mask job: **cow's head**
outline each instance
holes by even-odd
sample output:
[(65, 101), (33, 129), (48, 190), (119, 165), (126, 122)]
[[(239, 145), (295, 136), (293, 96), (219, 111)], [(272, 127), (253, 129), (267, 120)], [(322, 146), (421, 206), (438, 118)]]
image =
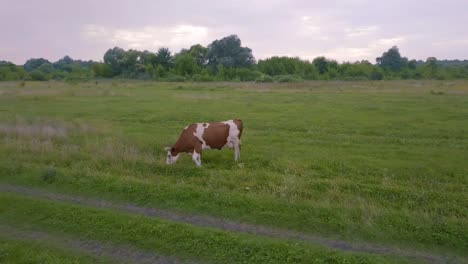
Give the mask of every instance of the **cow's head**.
[(180, 153), (176, 153), (175, 149), (170, 147), (165, 147), (165, 149), (167, 152), (166, 164), (170, 165), (173, 164), (179, 159)]

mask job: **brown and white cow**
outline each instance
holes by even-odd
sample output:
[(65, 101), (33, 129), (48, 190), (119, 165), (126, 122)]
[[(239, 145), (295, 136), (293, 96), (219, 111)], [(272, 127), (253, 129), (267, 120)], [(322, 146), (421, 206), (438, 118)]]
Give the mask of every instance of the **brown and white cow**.
[(167, 153), (166, 164), (174, 164), (179, 158), (181, 153), (187, 153), (191, 155), (194, 162), (199, 166), (201, 166), (201, 156), (202, 150), (209, 149), (220, 149), (227, 147), (234, 150), (235, 155), (234, 158), (236, 162), (240, 156), (241, 142), (241, 137), (243, 129), (243, 122), (239, 119), (235, 119), (222, 122), (212, 122), (191, 124), (184, 129), (176, 143), (171, 147), (166, 147)]

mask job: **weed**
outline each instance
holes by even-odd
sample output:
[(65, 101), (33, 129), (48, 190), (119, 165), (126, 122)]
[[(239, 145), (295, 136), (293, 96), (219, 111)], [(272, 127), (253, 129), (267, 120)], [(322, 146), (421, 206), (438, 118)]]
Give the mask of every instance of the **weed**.
[(56, 181), (57, 171), (56, 169), (52, 167), (49, 167), (45, 169), (41, 172), (41, 179), (45, 182), (50, 184)]

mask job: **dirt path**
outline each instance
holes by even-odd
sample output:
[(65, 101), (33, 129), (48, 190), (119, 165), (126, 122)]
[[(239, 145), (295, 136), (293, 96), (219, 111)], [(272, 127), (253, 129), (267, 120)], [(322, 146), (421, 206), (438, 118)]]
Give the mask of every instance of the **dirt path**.
[(341, 250), (358, 253), (367, 253), (398, 256), (417, 259), (430, 263), (461, 263), (465, 262), (453, 256), (440, 255), (431, 253), (388, 246), (371, 243), (358, 243), (332, 239), (314, 235), (304, 234), (292, 231), (276, 229), (262, 226), (236, 222), (224, 219), (207, 216), (187, 214), (138, 206), (130, 204), (121, 204), (103, 200), (86, 198), (75, 196), (49, 192), (44, 190), (13, 185), (5, 184), (0, 184), (0, 192), (11, 192), (31, 197), (64, 202), (100, 208), (112, 209), (129, 213), (165, 219), (173, 221), (186, 223), (197, 226), (215, 228), (226, 231), (239, 232), (284, 239), (295, 239), (323, 245), (332, 249)]
[(84, 254), (99, 257), (104, 257), (110, 259), (114, 263), (153, 263), (164, 264), (181, 263), (174, 259), (158, 255), (129, 246), (123, 245), (115, 245), (105, 242), (93, 240), (85, 240), (67, 236), (60, 235), (56, 235), (40, 231), (27, 231), (0, 224), (0, 233), (2, 237), (14, 240), (19, 240), (36, 241), (42, 244), (47, 244), (59, 248), (66, 248)]

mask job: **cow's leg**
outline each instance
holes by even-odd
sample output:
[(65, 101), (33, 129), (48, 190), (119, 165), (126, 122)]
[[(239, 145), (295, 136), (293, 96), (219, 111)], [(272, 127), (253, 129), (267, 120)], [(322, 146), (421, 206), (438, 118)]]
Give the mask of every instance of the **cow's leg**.
[(240, 152), (241, 148), (240, 143), (241, 142), (237, 141), (235, 142), (234, 143), (234, 147), (235, 157), (235, 161), (237, 161), (240, 157)]
[(197, 153), (194, 149), (193, 155), (192, 153), (192, 157), (193, 161), (197, 164), (196, 165), (200, 167), (201, 165), (201, 153)]
[(201, 160), (202, 144), (200, 143), (195, 146), (194, 151), (192, 155), (192, 159), (196, 164), (196, 165), (200, 167), (201, 165)]

